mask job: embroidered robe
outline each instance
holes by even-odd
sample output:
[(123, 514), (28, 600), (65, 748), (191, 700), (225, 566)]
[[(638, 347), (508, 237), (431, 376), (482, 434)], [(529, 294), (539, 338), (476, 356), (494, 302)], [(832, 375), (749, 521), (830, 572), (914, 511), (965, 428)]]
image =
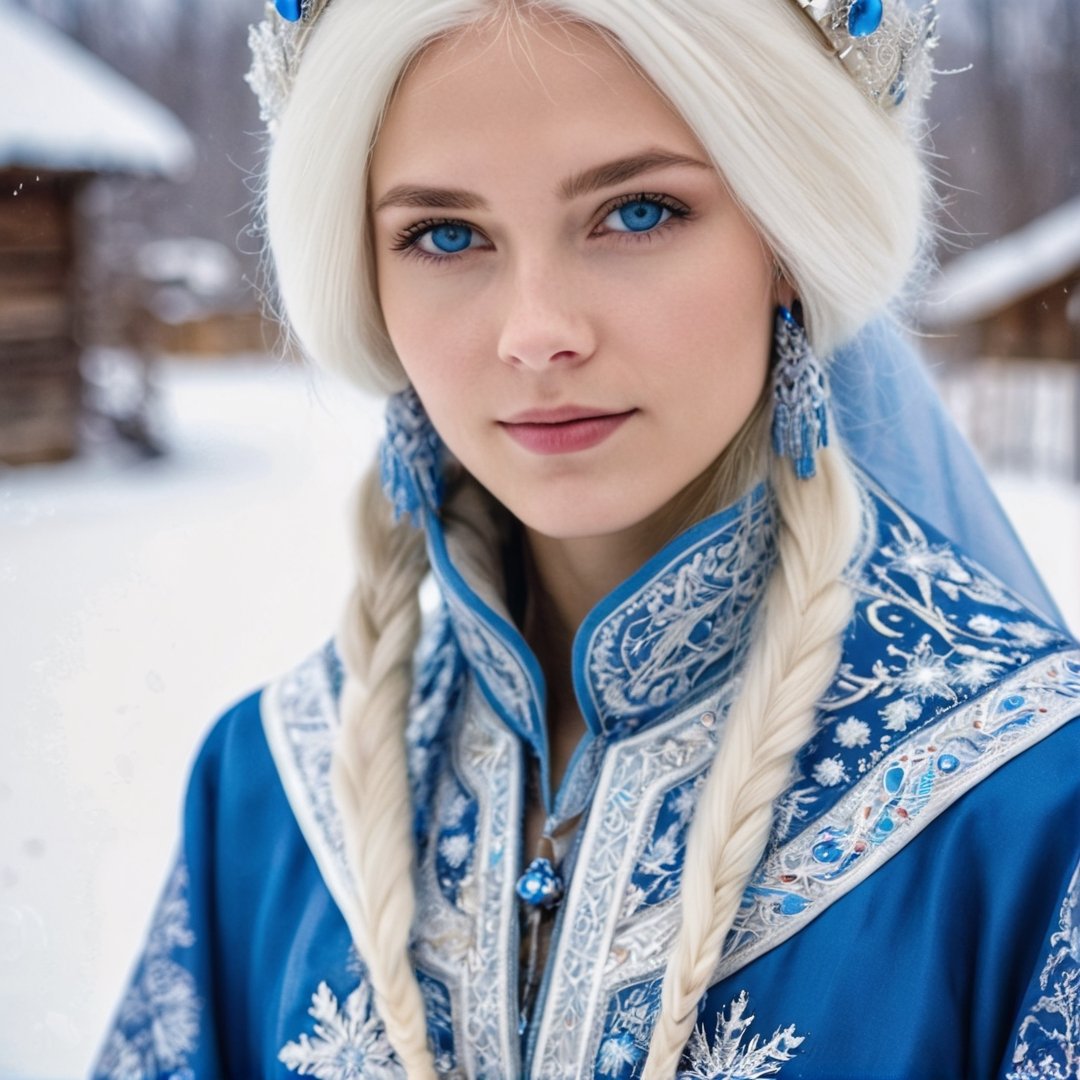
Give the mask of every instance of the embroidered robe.
[[(799, 754), (790, 787), (776, 803), (771, 840), (748, 886), (681, 1063), (680, 1078), (918, 1080), (1080, 1078), (1080, 652), (1072, 639), (866, 479), (862, 543), (847, 572), (856, 599), (839, 669), (819, 708), (817, 733)], [(680, 913), (679, 886), (687, 829), (723, 729), (775, 552), (775, 505), (764, 486), (675, 539), (591, 612), (574, 640), (574, 683), (587, 731), (557, 792), (549, 791), (543, 678), (492, 586), (468, 572), (449, 538), (433, 525), (427, 539), (441, 603), (419, 650), (407, 734), (419, 861), (414, 956), (440, 1075), (448, 1077), (630, 1080), (640, 1074)], [(141, 1077), (400, 1078), (341, 911), (352, 898), (328, 775), (343, 670), (332, 642), (283, 677), (230, 709), (212, 729), (190, 777), (181, 852), (93, 1076), (107, 1080)], [(535, 1007), (522, 1018), (518, 1001), (521, 912), (513, 889), (522, 869), (524, 782), (531, 758), (537, 762), (550, 825), (581, 816), (562, 868), (566, 882)]]

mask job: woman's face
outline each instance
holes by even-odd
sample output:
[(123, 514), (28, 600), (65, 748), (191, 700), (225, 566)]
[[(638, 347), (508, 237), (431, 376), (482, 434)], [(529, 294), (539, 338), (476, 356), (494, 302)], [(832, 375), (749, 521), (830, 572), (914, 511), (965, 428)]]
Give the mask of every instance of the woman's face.
[(437, 430), (460, 462), (527, 527), (552, 538), (593, 537), (623, 532), (663, 512), (711, 464), (747, 419), (764, 385), (771, 336), (772, 260), (685, 123), (624, 59), (588, 27), (531, 23), (526, 38), (470, 29), (431, 47), (405, 77), (386, 118), (372, 161), (370, 191), (380, 302), (393, 345)]

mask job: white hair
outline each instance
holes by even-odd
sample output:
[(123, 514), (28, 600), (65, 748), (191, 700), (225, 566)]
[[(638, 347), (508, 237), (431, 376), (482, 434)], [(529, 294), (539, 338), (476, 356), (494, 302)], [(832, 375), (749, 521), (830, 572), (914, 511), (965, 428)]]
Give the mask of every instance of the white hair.
[[(395, 87), (426, 45), (468, 25), (542, 13), (591, 25), (617, 46), (677, 109), (711, 158), (802, 301), (813, 346), (824, 356), (894, 300), (922, 248), (928, 185), (913, 133), (918, 116), (887, 115), (866, 99), (839, 64), (824, 54), (812, 29), (789, 0), (332, 0), (313, 31), (270, 155), (266, 211), (280, 294), (295, 333), (313, 359), (380, 393), (401, 389), (406, 381), (378, 307), (366, 193), (371, 152)], [(682, 924), (664, 979), (661, 1006), (645, 1070), (649, 1078), (672, 1077), (747, 882), (766, 845), (774, 802), (790, 780), (794, 754), (813, 735), (816, 703), (834, 674), (853, 603), (842, 574), (858, 540), (858, 491), (841, 447), (821, 453), (817, 478), (796, 483), (787, 461), (772, 460), (769, 468), (779, 510), (779, 555), (735, 702), (691, 829), (681, 886)], [(388, 1036), (411, 1078), (434, 1076), (419, 988), (407, 950), (413, 911), (413, 850), (404, 742), (404, 715), (419, 624), (416, 594), (426, 567), (418, 535), (394, 524), (372, 473), (363, 486), (357, 523), (362, 559), (340, 636), (347, 671), (333, 779), (359, 898), (353, 936), (365, 960)], [(751, 466), (728, 461), (713, 502), (737, 496)], [(483, 525), (475, 524), (470, 541), (494, 567), (499, 561)], [(733, 442), (740, 452), (754, 439)], [(760, 408), (751, 423), (763, 427)]]

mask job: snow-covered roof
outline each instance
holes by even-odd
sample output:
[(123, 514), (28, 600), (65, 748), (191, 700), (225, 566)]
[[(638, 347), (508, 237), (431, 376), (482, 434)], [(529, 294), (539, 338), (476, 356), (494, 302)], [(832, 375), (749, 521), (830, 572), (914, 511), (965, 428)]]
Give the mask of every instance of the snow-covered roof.
[(0, 165), (48, 169), (160, 174), (175, 177), (188, 170), (194, 159), (194, 148), (186, 129), (170, 111), (123, 78), (109, 66), (39, 18), (0, 1), (0, 153)]
[(932, 329), (951, 327), (977, 321), (1017, 300), (1034, 293), (1080, 267), (1080, 197), (1076, 197), (1012, 233), (956, 258), (943, 269), (922, 307), (923, 324)]

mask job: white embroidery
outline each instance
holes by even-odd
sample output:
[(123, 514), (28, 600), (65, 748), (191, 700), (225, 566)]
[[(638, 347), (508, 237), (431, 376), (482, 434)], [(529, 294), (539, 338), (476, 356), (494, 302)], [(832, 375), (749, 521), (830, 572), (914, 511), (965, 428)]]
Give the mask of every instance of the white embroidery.
[(837, 724), (835, 729), (834, 740), (843, 747), (848, 748), (862, 747), (868, 745), (870, 738), (870, 729), (868, 723), (852, 717)]
[(678, 1080), (756, 1080), (777, 1075), (783, 1063), (790, 1061), (806, 1037), (795, 1034), (795, 1025), (777, 1029), (766, 1042), (756, 1033), (747, 1043), (744, 1039), (755, 1018), (753, 1014), (745, 1015), (748, 1004), (748, 993), (744, 991), (729, 1005), (726, 1016), (722, 1010), (718, 1015), (711, 1046), (703, 1027), (696, 1028), (686, 1048), (677, 1076)]
[(372, 1008), (370, 984), (365, 979), (346, 999), (343, 1008), (325, 982), (320, 982), (308, 1011), (315, 1021), (313, 1038), (304, 1032), (296, 1042), (290, 1042), (279, 1052), (278, 1059), (291, 1071), (325, 1080), (401, 1080), (406, 1076), (390, 1045), (381, 1022)]
[[(651, 932), (650, 908), (643, 917), (630, 920), (631, 931), (625, 934), (620, 923), (632, 873), (650, 834), (649, 826), (665, 796), (674, 786), (701, 772), (713, 758), (717, 734), (736, 687), (734, 680), (707, 705), (681, 713), (665, 723), (613, 745), (608, 751), (594, 797), (595, 812), (588, 819), (559, 921), (558, 943), (549, 965), (551, 978), (533, 1053), (532, 1077), (562, 1080), (568, 1076), (585, 1075), (598, 1049), (603, 1027), (603, 1007), (614, 983), (625, 980), (634, 970), (662, 965), (671, 939)], [(699, 720), (705, 712), (715, 718), (711, 727), (704, 727)]]
[(1077, 1080), (1080, 1076), (1080, 865), (1077, 866), (1060, 910), (1059, 928), (1050, 938), (1051, 949), (1039, 979), (1040, 988), (1043, 992), (1021, 1024), (1013, 1057), (1014, 1070), (1008, 1074), (1007, 1080)]
[(188, 877), (185, 862), (180, 857), (174, 868), (153, 921), (141, 965), (121, 1004), (115, 1025), (108, 1038), (95, 1073), (96, 1080), (125, 1080), (153, 1076), (190, 1078), (190, 1060), (197, 1047), (200, 1033), (200, 1004), (193, 975), (173, 958), (173, 950), (189, 948), (195, 944), (187, 899)]
[(812, 773), (814, 781), (824, 787), (832, 787), (848, 780), (844, 766), (839, 757), (834, 756), (820, 761), (814, 766)]
[(736, 504), (732, 517), (693, 549), (678, 551), (671, 564), (660, 571), (628, 601), (617, 607), (593, 629), (587, 645), (588, 662), (586, 666), (588, 697), (605, 726), (615, 719), (621, 724), (634, 717), (679, 706), (700, 687), (701, 677), (725, 659), (734, 666), (749, 638), (748, 632), (765, 582), (775, 561), (774, 512), (771, 496), (759, 488)]

